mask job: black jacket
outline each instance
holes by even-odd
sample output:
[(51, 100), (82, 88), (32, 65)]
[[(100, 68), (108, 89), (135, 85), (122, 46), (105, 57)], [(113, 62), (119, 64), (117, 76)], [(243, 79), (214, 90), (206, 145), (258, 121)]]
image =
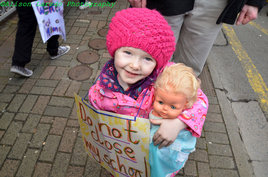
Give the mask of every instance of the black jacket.
[[(159, 11), (162, 15), (166, 16), (170, 16), (182, 14), (187, 12), (193, 9), (194, 3), (195, 0), (147, 0), (147, 8), (151, 9), (155, 9)], [(257, 7), (258, 7), (259, 11), (265, 4), (265, 0), (228, 0), (228, 3), (221, 14), (216, 22), (217, 24), (224, 23), (230, 24), (234, 24), (237, 16), (240, 11), (245, 4), (250, 5)]]

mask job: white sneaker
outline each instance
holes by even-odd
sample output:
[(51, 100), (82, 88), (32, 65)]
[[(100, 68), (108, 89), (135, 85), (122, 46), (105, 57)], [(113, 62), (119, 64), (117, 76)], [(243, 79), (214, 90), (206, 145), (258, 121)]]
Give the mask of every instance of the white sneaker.
[(93, 4), (90, 2), (85, 2), (85, 4), (79, 6), (79, 9), (82, 10), (87, 8), (91, 6)]
[(19, 66), (14, 66), (16, 65), (12, 66), (11, 67), (10, 72), (12, 72), (20, 75), (25, 77), (29, 77), (32, 76), (33, 72), (33, 71), (27, 68)]
[(58, 51), (57, 55), (53, 56), (51, 56), (49, 57), (53, 60), (56, 59), (61, 56), (65, 54), (70, 50), (70, 46), (66, 45), (68, 46), (60, 46), (58, 47)]

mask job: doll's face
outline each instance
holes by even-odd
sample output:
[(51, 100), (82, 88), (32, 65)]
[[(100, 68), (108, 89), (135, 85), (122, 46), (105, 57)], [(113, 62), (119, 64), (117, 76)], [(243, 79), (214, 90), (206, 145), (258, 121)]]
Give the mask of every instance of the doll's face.
[(158, 87), (155, 91), (154, 98), (153, 109), (153, 113), (154, 115), (159, 117), (172, 119), (173, 118), (177, 118), (182, 112), (186, 107), (187, 101), (185, 94), (181, 93), (177, 93), (169, 91), (159, 88)]
[(130, 86), (143, 79), (150, 75), (154, 69), (156, 65), (156, 61), (147, 53), (143, 50), (131, 47), (122, 47), (115, 52), (114, 63), (116, 69), (118, 73), (118, 79), (119, 83), (125, 91)]

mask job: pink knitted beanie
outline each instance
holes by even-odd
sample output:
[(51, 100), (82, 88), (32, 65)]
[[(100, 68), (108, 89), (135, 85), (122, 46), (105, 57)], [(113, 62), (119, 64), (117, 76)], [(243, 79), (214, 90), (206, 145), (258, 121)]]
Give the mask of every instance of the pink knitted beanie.
[(175, 38), (173, 32), (167, 22), (161, 14), (155, 10), (150, 10), (146, 8), (129, 8), (117, 12), (111, 21), (108, 32), (107, 37), (107, 48), (111, 56), (114, 57), (115, 51), (122, 47), (131, 47), (140, 49), (146, 52), (152, 56), (157, 62), (156, 68), (158, 69), (166, 65), (172, 56), (175, 49)]

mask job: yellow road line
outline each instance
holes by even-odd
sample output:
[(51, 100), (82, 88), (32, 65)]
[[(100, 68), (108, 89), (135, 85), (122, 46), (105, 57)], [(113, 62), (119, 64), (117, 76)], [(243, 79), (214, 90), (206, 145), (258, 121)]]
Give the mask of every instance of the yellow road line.
[(262, 77), (259, 73), (256, 67), (241, 44), (232, 27), (227, 25), (223, 25), (223, 28), (228, 38), (233, 50), (237, 56), (242, 65), (244, 69), (249, 82), (252, 88), (257, 95), (259, 100), (260, 105), (262, 109), (267, 115), (268, 111), (268, 89)]
[(248, 23), (252, 26), (253, 26), (265, 34), (268, 35), (268, 30), (264, 28), (258, 24), (252, 21)]

